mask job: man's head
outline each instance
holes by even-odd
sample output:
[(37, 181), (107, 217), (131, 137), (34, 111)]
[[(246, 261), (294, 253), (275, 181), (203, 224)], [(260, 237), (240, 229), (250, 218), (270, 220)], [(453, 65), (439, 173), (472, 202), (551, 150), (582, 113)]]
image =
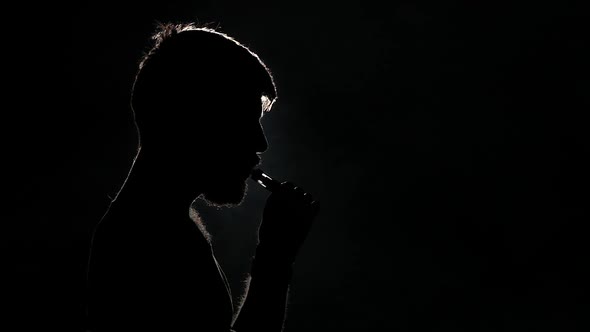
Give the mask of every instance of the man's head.
[(246, 187), (246, 181), (252, 169), (259, 161), (258, 154), (266, 150), (267, 144), (260, 122), (263, 112), (269, 110), (276, 99), (276, 89), (271, 74), (258, 56), (229, 36), (207, 28), (198, 28), (193, 25), (169, 25), (160, 25), (154, 36), (154, 45), (140, 62), (140, 67), (134, 84), (131, 102), (137, 126), (141, 134), (142, 151), (160, 156), (164, 160), (160, 165), (167, 176), (181, 177), (187, 186), (197, 186), (207, 200), (215, 204), (237, 204), (242, 200)]

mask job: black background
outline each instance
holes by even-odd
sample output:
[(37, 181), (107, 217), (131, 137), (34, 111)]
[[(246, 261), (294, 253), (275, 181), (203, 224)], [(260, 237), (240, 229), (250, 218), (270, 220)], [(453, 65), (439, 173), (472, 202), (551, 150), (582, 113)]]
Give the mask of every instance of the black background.
[[(265, 171), (279, 179), (288, 179), (307, 189), (322, 202), (322, 211), (297, 261), (285, 331), (575, 331), (587, 329), (588, 281), (588, 166), (589, 140), (588, 11), (582, 6), (560, 1), (521, 3), (433, 1), (350, 2), (282, 1), (168, 1), (159, 3), (79, 1), (68, 5), (23, 3), (4, 7), (2, 149), (5, 195), (2, 222), (3, 286), (5, 317), (18, 319), (6, 332), (38, 325), (63, 331), (83, 329), (84, 274), (90, 234), (125, 175), (136, 143), (130, 122), (129, 91), (138, 60), (147, 46), (156, 21), (209, 23), (255, 50), (271, 69), (278, 85), (279, 101), (263, 121), (270, 145), (263, 162)], [(255, 234), (266, 194), (262, 189), (253, 186), (242, 208), (201, 211), (214, 237), (215, 249), (237, 296), (255, 244)]]

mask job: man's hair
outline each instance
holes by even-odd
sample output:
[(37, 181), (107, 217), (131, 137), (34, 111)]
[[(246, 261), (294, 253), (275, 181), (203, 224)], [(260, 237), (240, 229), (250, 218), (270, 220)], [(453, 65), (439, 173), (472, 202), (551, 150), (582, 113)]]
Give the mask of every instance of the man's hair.
[(215, 105), (215, 98), (233, 97), (226, 96), (224, 92), (256, 93), (260, 95), (262, 108), (268, 112), (277, 98), (276, 86), (271, 72), (256, 54), (233, 38), (212, 28), (198, 26), (193, 23), (183, 24), (159, 23), (152, 37), (153, 44), (140, 60), (132, 91), (131, 104), (135, 117), (143, 122), (157, 121), (161, 114), (152, 114), (154, 109), (160, 109), (164, 112), (174, 105), (207, 104)]

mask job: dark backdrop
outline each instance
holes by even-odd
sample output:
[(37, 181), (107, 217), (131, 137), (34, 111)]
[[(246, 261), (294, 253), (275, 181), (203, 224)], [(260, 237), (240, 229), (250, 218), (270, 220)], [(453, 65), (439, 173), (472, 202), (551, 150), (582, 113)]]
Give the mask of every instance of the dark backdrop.
[[(300, 184), (322, 201), (322, 212), (298, 259), (285, 331), (579, 331), (587, 327), (588, 275), (588, 109), (588, 10), (563, 1), (479, 4), (444, 1), (277, 2), (169, 1), (159, 3), (79, 1), (68, 5), (24, 3), (4, 8), (2, 151), (5, 195), (2, 222), (4, 317), (18, 319), (11, 331), (39, 324), (53, 330), (82, 330), (85, 266), (91, 232), (126, 173), (136, 142), (130, 124), (129, 91), (139, 58), (146, 49), (155, 20), (210, 23), (252, 48), (271, 68), (278, 84), (279, 102), (263, 122), (270, 145), (263, 166), (273, 176)], [(266, 193), (253, 185), (244, 206), (234, 210), (202, 210), (214, 238), (215, 249), (237, 295), (254, 247), (255, 233)]]

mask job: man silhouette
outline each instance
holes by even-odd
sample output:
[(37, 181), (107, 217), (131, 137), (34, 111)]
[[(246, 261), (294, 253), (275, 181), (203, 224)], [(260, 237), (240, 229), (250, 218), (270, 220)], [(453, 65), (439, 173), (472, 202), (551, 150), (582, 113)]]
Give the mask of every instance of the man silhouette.
[(129, 331), (150, 330), (173, 331), (282, 331), (288, 287), (296, 254), (308, 232), (319, 207), (309, 194), (287, 181), (278, 185), (268, 198), (259, 230), (259, 240), (252, 266), (247, 295), (238, 313), (234, 313), (228, 283), (212, 252), (206, 231), (198, 219), (189, 218), (191, 203), (198, 197), (218, 206), (237, 206), (244, 197), (247, 180), (260, 161), (259, 154), (267, 149), (267, 143), (260, 121), (263, 112), (269, 111), (276, 99), (276, 91), (272, 76), (259, 57), (232, 38), (214, 30), (189, 24), (162, 24), (155, 33), (153, 46), (141, 61), (133, 88), (131, 103), (137, 128), (141, 133), (139, 149), (128, 177), (107, 213), (94, 232), (88, 271), (89, 302), (88, 307), (89, 329), (93, 331)]

